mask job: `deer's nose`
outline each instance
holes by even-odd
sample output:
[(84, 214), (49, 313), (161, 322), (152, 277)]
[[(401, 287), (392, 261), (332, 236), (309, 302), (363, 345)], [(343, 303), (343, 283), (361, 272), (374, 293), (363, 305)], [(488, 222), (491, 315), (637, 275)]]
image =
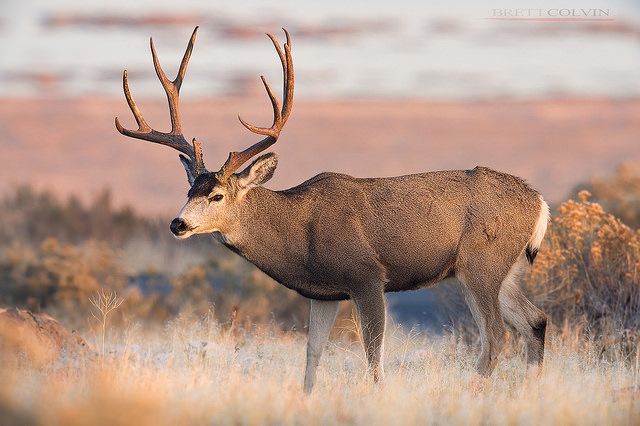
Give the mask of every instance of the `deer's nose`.
[(177, 236), (183, 235), (188, 229), (188, 227), (187, 222), (180, 218), (176, 218), (174, 219), (173, 219), (170, 225), (170, 229), (173, 234)]

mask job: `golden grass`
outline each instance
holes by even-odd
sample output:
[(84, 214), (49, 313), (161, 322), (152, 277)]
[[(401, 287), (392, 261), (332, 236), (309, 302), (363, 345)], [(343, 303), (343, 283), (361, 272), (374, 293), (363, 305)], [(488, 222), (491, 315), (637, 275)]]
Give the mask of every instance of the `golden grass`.
[(199, 321), (182, 317), (167, 324), (165, 329), (143, 332), (139, 326), (121, 330), (109, 339), (105, 358), (88, 356), (37, 368), (24, 364), (0, 370), (0, 416), (6, 423), (119, 425), (208, 424), (571, 424), (637, 424), (640, 419), (640, 399), (637, 360), (603, 357), (600, 350), (580, 333), (566, 330), (552, 330), (544, 368), (539, 376), (526, 373), (522, 345), (516, 341), (509, 345), (492, 377), (484, 381), (477, 378), (473, 369), (477, 349), (468, 347), (453, 335), (434, 338), (389, 327), (386, 343), (386, 379), (383, 385), (376, 385), (366, 378), (360, 343), (339, 336), (332, 341), (321, 362), (317, 386), (312, 395), (306, 397), (302, 391), (305, 340), (303, 334), (256, 327), (250, 331), (230, 329), (208, 320)]

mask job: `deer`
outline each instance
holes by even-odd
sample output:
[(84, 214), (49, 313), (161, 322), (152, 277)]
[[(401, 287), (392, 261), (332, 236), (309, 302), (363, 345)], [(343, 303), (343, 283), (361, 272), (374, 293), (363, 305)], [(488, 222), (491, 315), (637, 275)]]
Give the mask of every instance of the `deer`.
[(201, 145), (194, 137), (190, 144), (182, 133), (179, 94), (198, 31), (195, 27), (174, 80), (169, 80), (160, 65), (152, 37), (150, 43), (153, 66), (167, 96), (172, 131), (164, 133), (151, 128), (143, 117), (130, 92), (126, 69), (123, 74), (123, 94), (138, 125), (137, 131), (124, 128), (116, 117), (115, 126), (122, 135), (168, 146), (177, 150), (190, 186), (186, 203), (170, 224), (170, 230), (177, 239), (185, 239), (196, 234), (212, 234), (215, 240), (249, 261), (274, 280), (310, 300), (310, 307), (303, 390), (308, 393), (313, 389), (320, 360), (338, 313), (340, 301), (352, 300), (358, 315), (369, 377), (377, 384), (384, 376), (382, 359), (386, 317), (385, 293), (413, 290), (433, 286), (447, 278), (457, 279), (479, 331), (480, 347), (476, 370), (480, 377), (488, 377), (494, 369), (506, 338), (506, 322), (525, 339), (528, 366), (541, 366), (543, 361), (547, 316), (527, 298), (518, 284), (522, 274), (534, 260), (542, 242), (549, 218), (549, 207), (540, 194), (520, 178), (480, 166), (466, 170), (435, 171), (394, 177), (360, 178), (333, 172), (321, 173), (287, 190), (271, 190), (264, 186), (273, 176), (279, 159), (274, 152), (263, 153), (277, 141), (292, 112), (294, 89), (294, 73), (291, 35), (284, 29), (286, 40), (282, 48), (274, 35), (267, 34), (280, 60), (283, 76), (282, 105), (265, 77), (260, 77), (273, 109), (273, 124), (269, 127), (257, 127), (238, 116), (240, 123), (251, 132), (264, 138), (242, 151), (232, 151), (219, 169), (211, 173), (205, 168)]

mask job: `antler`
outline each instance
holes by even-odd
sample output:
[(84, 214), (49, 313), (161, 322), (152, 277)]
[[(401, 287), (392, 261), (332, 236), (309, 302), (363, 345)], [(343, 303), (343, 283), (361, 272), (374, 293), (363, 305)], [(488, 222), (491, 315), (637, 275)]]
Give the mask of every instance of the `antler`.
[(228, 158), (217, 174), (223, 181), (229, 177), (241, 166), (254, 156), (265, 150), (276, 142), (282, 129), (291, 113), (292, 107), (294, 87), (294, 74), (292, 57), (291, 52), (291, 39), (287, 30), (283, 28), (286, 38), (286, 42), (283, 50), (273, 35), (267, 34), (276, 49), (282, 65), (284, 78), (283, 91), (283, 104), (281, 109), (278, 100), (264, 76), (260, 77), (272, 104), (274, 116), (273, 125), (268, 128), (254, 126), (246, 122), (239, 115), (238, 117), (243, 126), (253, 133), (268, 136), (241, 152), (231, 152)]
[(206, 172), (202, 156), (201, 144), (194, 138), (191, 145), (183, 136), (181, 128), (181, 117), (179, 105), (179, 93), (186, 71), (196, 37), (198, 26), (193, 32), (181, 62), (177, 76), (173, 81), (169, 80), (160, 65), (152, 38), (150, 40), (150, 45), (155, 71), (166, 93), (168, 102), (171, 122), (171, 131), (167, 133), (156, 131), (148, 125), (132, 97), (128, 84), (127, 71), (123, 72), (123, 89), (128, 104), (138, 125), (138, 130), (125, 129), (120, 123), (116, 116), (115, 121), (116, 128), (123, 135), (169, 146), (188, 156), (180, 155), (180, 159), (187, 172), (190, 185), (199, 174)]

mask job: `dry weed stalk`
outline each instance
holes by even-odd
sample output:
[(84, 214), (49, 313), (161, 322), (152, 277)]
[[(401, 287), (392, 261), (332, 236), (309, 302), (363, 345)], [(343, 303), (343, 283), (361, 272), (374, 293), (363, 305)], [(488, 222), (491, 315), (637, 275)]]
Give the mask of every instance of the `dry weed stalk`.
[(101, 324), (101, 352), (103, 359), (105, 352), (105, 340), (108, 317), (113, 312), (121, 306), (125, 299), (118, 297), (116, 290), (107, 293), (102, 287), (94, 296), (89, 298), (90, 302), (97, 311), (91, 311), (91, 315)]

